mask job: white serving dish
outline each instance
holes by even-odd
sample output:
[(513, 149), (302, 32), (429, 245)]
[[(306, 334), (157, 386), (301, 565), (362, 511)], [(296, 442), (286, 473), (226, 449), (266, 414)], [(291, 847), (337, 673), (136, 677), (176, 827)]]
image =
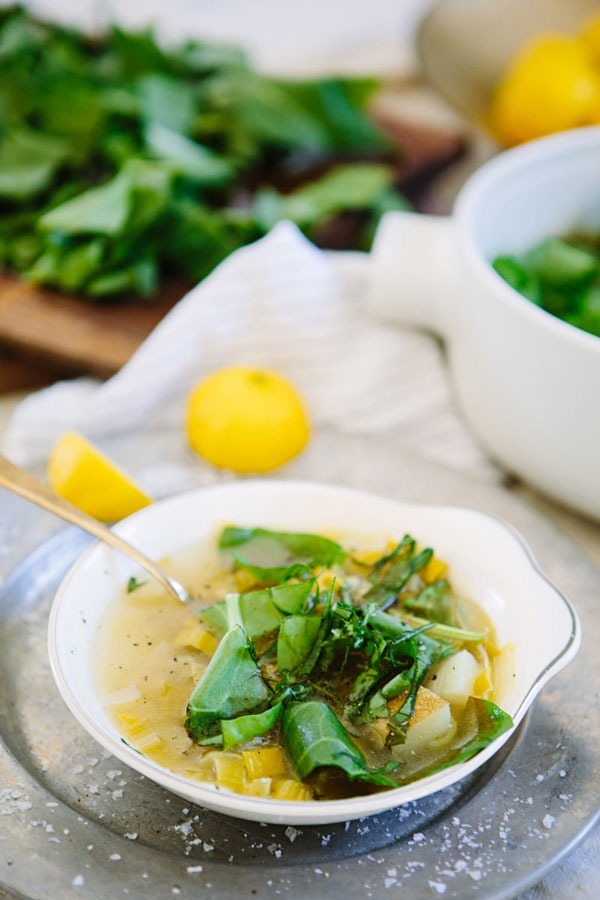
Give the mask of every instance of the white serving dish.
[(456, 396), (466, 419), (490, 455), (548, 495), (600, 521), (600, 339), (553, 316), (519, 294), (494, 271), (491, 264), (497, 255), (522, 253), (547, 237), (584, 229), (600, 234), (600, 126), (553, 135), (499, 154), (475, 172), (462, 189), (451, 217), (420, 216), (413, 213), (389, 213), (382, 221), (374, 244), (370, 304), (374, 311), (400, 323), (430, 330), (445, 340)]
[[(474, 599), (485, 609), (496, 627), (499, 642), (512, 641), (515, 652), (515, 677), (498, 686), (497, 701), (512, 716), (516, 727), (544, 684), (574, 657), (580, 642), (580, 625), (572, 607), (540, 570), (522, 538), (501, 520), (467, 508), (406, 504), (345, 488), (293, 481), (247, 480), (191, 491), (153, 504), (120, 523), (114, 530), (156, 560), (214, 539), (217, 529), (226, 522), (290, 530), (335, 531), (348, 537), (364, 535), (374, 540), (401, 536), (407, 531), (422, 542), (434, 547), (438, 555), (449, 563), (451, 580), (457, 591)], [(79, 558), (60, 586), (51, 611), (48, 636), (51, 667), (60, 692), (76, 719), (97, 741), (128, 766), (184, 798), (229, 815), (262, 822), (310, 824), (344, 821), (374, 814), (420, 798), (453, 784), (484, 764), (512, 734), (508, 731), (471, 760), (397, 789), (344, 800), (298, 803), (243, 796), (176, 776), (127, 746), (102, 706), (93, 675), (92, 655), (97, 633), (108, 606), (131, 575), (141, 575), (135, 564), (104, 545), (95, 544)]]

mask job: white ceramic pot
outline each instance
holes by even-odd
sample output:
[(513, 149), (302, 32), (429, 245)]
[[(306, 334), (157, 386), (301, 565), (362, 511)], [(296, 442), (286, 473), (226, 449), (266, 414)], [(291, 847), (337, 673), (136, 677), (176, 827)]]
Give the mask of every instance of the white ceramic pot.
[(545, 493), (582, 512), (600, 520), (600, 339), (565, 323), (526, 300), (498, 276), (490, 264), (497, 255), (523, 252), (547, 236), (565, 234), (578, 228), (600, 232), (600, 126), (556, 135), (503, 153), (479, 169), (462, 188), (452, 217), (441, 218), (404, 213), (389, 214), (383, 221), (375, 241), (370, 307), (396, 321), (431, 330), (445, 340), (458, 402), (469, 424), (492, 457)]

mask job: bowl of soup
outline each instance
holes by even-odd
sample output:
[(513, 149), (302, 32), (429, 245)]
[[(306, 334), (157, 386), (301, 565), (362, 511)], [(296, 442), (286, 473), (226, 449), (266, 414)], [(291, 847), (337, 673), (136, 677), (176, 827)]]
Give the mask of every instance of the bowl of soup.
[[(77, 562), (58, 589), (49, 620), (49, 653), (54, 678), (65, 701), (82, 726), (122, 762), (180, 796), (226, 814), (259, 821), (298, 824), (344, 821), (387, 810), (447, 787), (485, 763), (509, 738), (543, 685), (574, 656), (581, 640), (574, 609), (538, 568), (522, 538), (502, 521), (474, 510), (406, 504), (342, 487), (286, 481), (248, 480), (196, 490), (154, 504), (115, 526), (119, 534), (158, 561), (187, 586), (193, 600), (185, 605), (164, 592), (130, 560), (103, 545), (93, 545)], [(531, 640), (543, 619), (544, 641)]]

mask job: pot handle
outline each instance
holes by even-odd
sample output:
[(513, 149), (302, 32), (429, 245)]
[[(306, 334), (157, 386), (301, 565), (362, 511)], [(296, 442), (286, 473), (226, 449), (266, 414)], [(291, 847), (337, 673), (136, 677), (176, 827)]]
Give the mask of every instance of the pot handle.
[(452, 235), (455, 225), (451, 216), (435, 216), (409, 212), (392, 212), (386, 214), (380, 222), (371, 253), (371, 268), (367, 302), (369, 309), (376, 315), (394, 322), (428, 330), (444, 335), (446, 328), (446, 315), (449, 287), (453, 279), (452, 264)]

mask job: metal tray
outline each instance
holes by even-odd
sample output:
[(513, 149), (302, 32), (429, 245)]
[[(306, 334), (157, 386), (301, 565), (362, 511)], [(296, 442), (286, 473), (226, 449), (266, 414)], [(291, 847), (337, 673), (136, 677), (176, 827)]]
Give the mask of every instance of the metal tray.
[[(362, 821), (298, 829), (242, 822), (185, 803), (108, 756), (75, 722), (57, 694), (49, 670), (46, 651), (46, 619), (56, 586), (89, 539), (74, 529), (61, 530), (41, 512), (0, 491), (0, 578), (12, 569), (0, 592), (0, 882), (9, 897), (112, 900), (121, 896), (133, 898), (197, 897), (205, 892), (218, 899), (286, 896), (363, 898), (406, 889), (416, 898), (512, 897), (538, 881), (584, 837), (598, 817), (598, 798), (590, 786), (599, 784), (600, 711), (586, 701), (599, 687), (599, 625), (593, 608), (600, 590), (600, 574), (571, 541), (501, 487), (487, 486), (407, 455), (395, 441), (345, 436), (322, 431), (304, 456), (285, 470), (285, 476), (348, 484), (406, 500), (474, 506), (510, 520), (525, 536), (548, 573), (575, 604), (583, 622), (584, 645), (576, 661), (546, 687), (514, 738), (491, 763), (467, 780), (423, 800)], [(185, 449), (164, 433), (113, 443), (110, 450), (117, 459), (158, 471), (166, 458), (172, 488), (215, 480), (212, 473), (187, 457)], [(532, 640), (544, 640), (542, 621)]]

